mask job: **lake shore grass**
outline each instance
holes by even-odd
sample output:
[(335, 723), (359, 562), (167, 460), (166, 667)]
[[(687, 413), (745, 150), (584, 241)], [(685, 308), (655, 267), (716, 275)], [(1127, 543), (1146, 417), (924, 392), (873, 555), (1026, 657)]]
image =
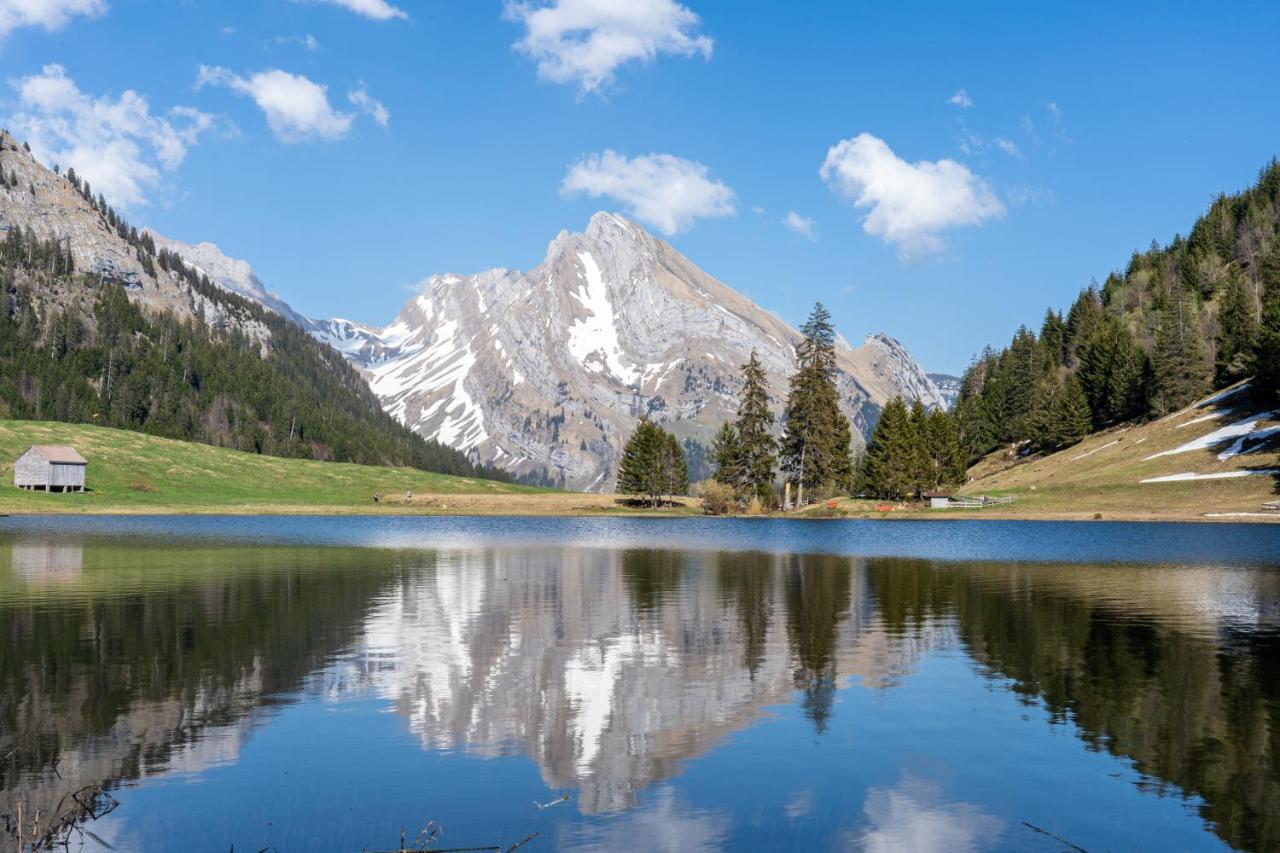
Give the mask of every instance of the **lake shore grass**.
[[(277, 458), (87, 425), (0, 420), (0, 515), (367, 515), (704, 517), (697, 498), (679, 498), (675, 506), (649, 509), (612, 494), (584, 494), (397, 468)], [(960, 494), (1017, 497), (1013, 505), (971, 509), (932, 510), (920, 504), (894, 504), (838, 497), (831, 509), (825, 501), (777, 518), (872, 518), (888, 520), (1045, 520), (1280, 522), (1280, 513), (1261, 513), (1262, 502), (1275, 499), (1272, 476), (1146, 484), (1139, 479), (1168, 469), (1134, 460), (1116, 448), (1144, 444), (1143, 453), (1160, 447), (1154, 433), (1169, 426), (1157, 423), (1126, 430), (1102, 433), (1060, 454), (1026, 461), (990, 457), (970, 472), (973, 480)], [(25, 492), (12, 486), (12, 463), (29, 444), (62, 443), (74, 445), (89, 461), (87, 494)], [(1207, 463), (1179, 458), (1174, 467)], [(1097, 457), (1089, 467), (1076, 464)]]
[[(685, 515), (698, 512), (695, 499), (685, 499), (681, 506), (653, 510), (634, 507), (612, 495), (585, 494), (397, 468), (272, 457), (96, 426), (51, 422), (0, 420), (0, 514), (256, 514), (331, 515), (371, 514), (400, 515)], [(13, 487), (13, 461), (31, 444), (71, 444), (88, 460), (87, 493), (47, 493)]]

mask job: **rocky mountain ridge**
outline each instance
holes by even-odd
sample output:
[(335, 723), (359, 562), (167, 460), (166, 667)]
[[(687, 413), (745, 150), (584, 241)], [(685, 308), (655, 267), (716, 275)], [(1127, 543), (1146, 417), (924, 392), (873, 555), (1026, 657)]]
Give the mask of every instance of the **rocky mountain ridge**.
[[(178, 271), (161, 267), (138, 245), (140, 233), (123, 224), (108, 207), (77, 189), (69, 176), (50, 170), (36, 160), (27, 147), (6, 132), (0, 130), (0, 171), (6, 180), (0, 181), (0, 235), (19, 227), (41, 239), (62, 244), (71, 256), (75, 272), (123, 284), (131, 301), (155, 312), (169, 312), (183, 319), (199, 318), (213, 328), (236, 328), (267, 349), (271, 334), (263, 324), (204, 294)], [(38, 295), (48, 304), (60, 304), (66, 295), (53, 290), (41, 290)]]
[[(549, 245), (544, 263), (527, 272), (499, 268), (469, 276), (433, 275), (388, 326), (379, 328), (346, 320), (312, 320), (313, 332), (366, 371), (373, 390), (390, 413), (415, 430), (521, 475), (576, 489), (611, 489), (622, 447), (637, 418), (644, 414), (672, 431), (695, 453), (707, 447), (716, 428), (736, 411), (739, 368), (754, 348), (765, 365), (775, 411), (782, 411), (800, 333), (695, 266), (671, 246), (615, 213), (594, 214), (584, 233), (561, 232)], [(898, 394), (936, 408), (946, 405), (942, 395), (899, 341), (878, 333), (856, 348), (839, 341), (837, 385), (860, 442), (869, 431), (884, 403)]]

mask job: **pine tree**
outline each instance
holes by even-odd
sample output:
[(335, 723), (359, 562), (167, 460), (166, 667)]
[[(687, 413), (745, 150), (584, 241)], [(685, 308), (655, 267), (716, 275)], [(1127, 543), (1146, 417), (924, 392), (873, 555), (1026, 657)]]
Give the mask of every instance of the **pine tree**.
[(742, 453), (739, 445), (737, 432), (732, 422), (725, 422), (720, 427), (713, 440), (711, 452), (711, 461), (717, 467), (713, 478), (719, 483), (730, 486), (737, 492), (741, 487), (743, 479)]
[(782, 469), (798, 480), (802, 497), (806, 488), (809, 494), (848, 487), (852, 482), (851, 435), (849, 421), (839, 409), (838, 394), (834, 381), (835, 367), (835, 332), (826, 309), (819, 302), (802, 329), (804, 337), (797, 350), (797, 369), (791, 378), (790, 391), (784, 416), (785, 427), (781, 451)]
[(619, 492), (623, 494), (653, 497), (654, 472), (657, 468), (659, 448), (661, 441), (661, 430), (647, 418), (641, 418), (625, 446), (619, 466), (617, 487)]
[(768, 393), (765, 372), (753, 348), (747, 363), (742, 366), (743, 386), (735, 428), (742, 474), (742, 486), (747, 493), (768, 504), (772, 496), (775, 473), (777, 442), (773, 435), (774, 417), (768, 406)]
[(1221, 293), (1218, 314), (1218, 333), (1216, 339), (1215, 380), (1218, 385), (1228, 385), (1252, 373), (1255, 341), (1257, 333), (1257, 318), (1252, 297), (1245, 285), (1243, 276), (1233, 268)]
[(924, 426), (924, 444), (925, 456), (929, 464), (929, 475), (925, 484), (927, 489), (934, 489), (942, 485), (963, 483), (966, 474), (965, 461), (954, 417), (942, 410), (936, 409), (928, 413)]
[(1028, 434), (1029, 420), (1033, 410), (1035, 389), (1043, 371), (1041, 352), (1034, 334), (1023, 325), (1018, 331), (1004, 357), (1000, 368), (1008, 384), (1002, 419), (1006, 428), (1005, 440), (1016, 440)]
[(1066, 338), (1067, 330), (1066, 323), (1061, 313), (1050, 308), (1046, 310), (1040, 333), (1040, 343), (1043, 351), (1053, 365), (1060, 366), (1066, 362), (1067, 355), (1066, 348)]
[(688, 490), (688, 481), (687, 466), (682, 447), (673, 433), (659, 428), (660, 437), (657, 458), (656, 482), (654, 484), (658, 496), (665, 495), (669, 497), (686, 494)]
[(888, 498), (901, 498), (912, 494), (915, 489), (913, 474), (918, 449), (913, 432), (910, 412), (901, 398), (894, 398), (883, 408), (864, 454), (862, 483), (871, 494)]
[(1037, 386), (1035, 396), (1035, 405), (1031, 419), (1028, 437), (1031, 443), (1032, 448), (1038, 451), (1049, 451), (1057, 448), (1059, 439), (1058, 402), (1060, 391), (1055, 382), (1047, 380)]
[(683, 494), (688, 490), (687, 468), (682, 448), (675, 436), (646, 418), (641, 418), (626, 445), (619, 466), (617, 489), (620, 493), (645, 497), (656, 507), (662, 497)]
[(1161, 313), (1152, 362), (1155, 380), (1154, 399), (1156, 411), (1161, 414), (1173, 411), (1193, 401), (1208, 389), (1209, 372), (1199, 325), (1199, 311), (1192, 294), (1179, 284), (1174, 287), (1168, 304)]
[(1095, 286), (1091, 285), (1082, 291), (1068, 313), (1066, 325), (1065, 347), (1067, 354), (1067, 364), (1074, 367), (1078, 355), (1089, 342), (1101, 324), (1104, 315), (1100, 297)]
[(1056, 447), (1066, 447), (1078, 443), (1091, 432), (1091, 414), (1090, 407), (1080, 383), (1073, 377), (1068, 379), (1065, 385), (1055, 396)]
[(1100, 428), (1110, 424), (1138, 417), (1145, 413), (1147, 392), (1145, 384), (1145, 355), (1123, 322), (1109, 316), (1103, 321), (1081, 353), (1076, 373), (1091, 408), (1094, 427)]
[(1263, 308), (1254, 350), (1256, 391), (1268, 405), (1274, 403), (1280, 391), (1280, 239), (1277, 239), (1260, 266), (1260, 277), (1263, 288)]

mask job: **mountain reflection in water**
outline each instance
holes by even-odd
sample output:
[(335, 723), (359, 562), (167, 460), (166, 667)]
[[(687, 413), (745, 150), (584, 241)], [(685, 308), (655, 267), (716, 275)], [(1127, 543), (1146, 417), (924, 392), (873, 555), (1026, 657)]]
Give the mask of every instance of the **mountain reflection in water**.
[[(1186, 798), (1189, 831), (1253, 851), (1280, 848), (1280, 574), (1266, 569), (947, 562), (800, 554), (537, 546), (406, 550), (154, 543), (10, 537), (0, 547), (0, 812), (52, 808), (65, 792), (93, 782), (118, 790), (182, 774), (197, 788), (215, 768), (236, 766), (253, 740), (290, 707), (338, 708), (372, 698), (393, 711), (424, 753), (463, 755), (477, 769), (511, 758), (532, 761), (546, 790), (572, 792), (572, 803), (552, 810), (555, 844), (568, 847), (663, 847), (673, 831), (686, 849), (727, 845), (756, 818), (721, 795), (715, 808), (692, 809), (683, 787), (708, 755), (752, 764), (742, 738), (785, 725), (790, 707), (829, 755), (896, 726), (858, 696), (892, 697), (909, 684), (930, 685), (934, 714), (964, 716), (934, 672), (945, 661), (960, 661), (946, 677), (976, 679), (1045, 715), (1038, 728), (1069, 731), (1077, 748), (1124, 758), (1142, 798)], [(833, 829), (812, 842), (875, 849), (1033, 849), (1044, 840), (1003, 809), (998, 787), (956, 786), (927, 759), (932, 743), (922, 739), (890, 774), (848, 791), (837, 810), (819, 777), (795, 791), (779, 790), (762, 846), (789, 846), (795, 839), (781, 827), (822, 820)], [(1063, 802), (1062, 837), (1107, 840), (1107, 828)], [(780, 749), (766, 758), (781, 779), (803, 774)], [(323, 825), (326, 808), (297, 806), (294, 820)], [(117, 820), (131, 821), (126, 789)]]

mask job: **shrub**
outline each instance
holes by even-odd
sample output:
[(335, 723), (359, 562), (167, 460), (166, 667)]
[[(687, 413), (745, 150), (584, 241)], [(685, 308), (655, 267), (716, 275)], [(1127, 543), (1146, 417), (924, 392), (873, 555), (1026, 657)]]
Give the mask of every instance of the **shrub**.
[(735, 508), (736, 498), (733, 488), (713, 480), (703, 482), (701, 489), (701, 506), (705, 513), (713, 515), (727, 515)]

